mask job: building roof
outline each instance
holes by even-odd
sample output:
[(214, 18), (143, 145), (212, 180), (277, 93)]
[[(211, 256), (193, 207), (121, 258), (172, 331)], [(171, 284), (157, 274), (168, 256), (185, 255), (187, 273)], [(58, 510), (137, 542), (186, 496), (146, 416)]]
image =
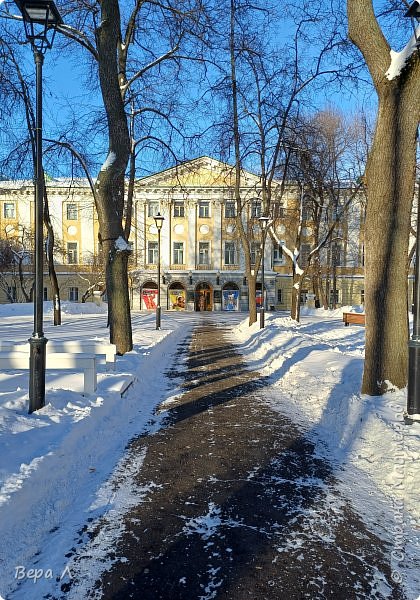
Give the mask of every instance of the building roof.
[[(207, 156), (203, 156), (196, 158), (159, 172), (142, 178), (136, 181), (138, 186), (143, 187), (159, 186), (172, 187), (227, 187), (232, 188), (235, 183), (235, 168), (228, 164)], [(245, 170), (241, 172), (241, 186), (259, 185), (262, 182), (260, 177)]]
[[(207, 156), (201, 156), (136, 180), (136, 187), (146, 188), (155, 186), (173, 188), (202, 187), (215, 188), (213, 187), (233, 188), (235, 184), (235, 167), (229, 164)], [(88, 178), (49, 178), (46, 183), (48, 188), (89, 188)], [(18, 190), (33, 188), (34, 184), (33, 180), (11, 180), (7, 181), (0, 181), (0, 191), (9, 189)], [(241, 187), (261, 186), (261, 177), (244, 169), (241, 172)]]

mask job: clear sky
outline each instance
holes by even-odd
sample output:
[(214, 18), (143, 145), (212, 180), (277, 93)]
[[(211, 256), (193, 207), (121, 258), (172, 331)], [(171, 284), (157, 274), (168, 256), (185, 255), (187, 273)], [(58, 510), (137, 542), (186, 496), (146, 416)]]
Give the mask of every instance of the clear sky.
[[(89, 145), (98, 152), (97, 161), (105, 160), (107, 152), (107, 140), (103, 135), (94, 138), (84, 132), (83, 127), (88, 124), (88, 118), (91, 112), (102, 108), (102, 101), (98, 93), (87, 93), (84, 82), (86, 67), (82, 60), (83, 53), (74, 51), (73, 58), (60, 49), (58, 35), (53, 48), (46, 53), (44, 65), (44, 137), (56, 137), (63, 125), (66, 130), (66, 137), (71, 139), (76, 130), (80, 130), (77, 135), (82, 136), (84, 145)], [(345, 114), (357, 112), (362, 106), (373, 113), (377, 105), (375, 95), (370, 85), (362, 85), (357, 91), (349, 85), (341, 89), (331, 86), (316, 91), (313, 96), (314, 105), (319, 109), (328, 106), (336, 107)], [(290, 40), (293, 29), (290, 20), (282, 16), (282, 27), (278, 27), (268, 34), (280, 44)], [(207, 125), (213, 125), (214, 115), (210, 113), (206, 114), (201, 110), (196, 113), (195, 122), (201, 130)], [(213, 153), (207, 142), (197, 144), (196, 155)], [(27, 73), (36, 71), (29, 46), (27, 50), (28, 58)], [(394, 29), (395, 40), (402, 45), (404, 36), (396, 34)], [(316, 45), (321, 40), (312, 40), (313, 47), (316, 52)], [(19, 121), (17, 117), (15, 126), (19, 129)], [(157, 171), (161, 166), (156, 164)], [(346, 7), (342, 4), (340, 10)], [(22, 120), (21, 127), (25, 126)], [(152, 160), (156, 161), (155, 155)]]

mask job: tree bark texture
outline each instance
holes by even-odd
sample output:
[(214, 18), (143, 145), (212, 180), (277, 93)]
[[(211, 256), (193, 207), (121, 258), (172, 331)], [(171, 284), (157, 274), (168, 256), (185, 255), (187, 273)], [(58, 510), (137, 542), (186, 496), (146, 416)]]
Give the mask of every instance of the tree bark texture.
[(249, 326), (250, 326), (257, 321), (257, 315), (256, 292), (256, 275), (248, 275), (248, 299), (249, 321)]
[(300, 295), (302, 284), (303, 279), (301, 275), (298, 275), (293, 269), (293, 281), (291, 299), (291, 310), (290, 317), (297, 322), (301, 321), (300, 320)]
[(108, 317), (110, 329), (110, 342), (116, 344), (118, 354), (123, 354), (132, 349), (132, 336), (127, 267), (129, 254), (128, 246), (117, 242), (127, 242), (123, 226), (124, 210), (124, 178), (130, 151), (130, 142), (128, 126), (118, 79), (118, 69), (117, 48), (121, 38), (119, 4), (117, 0), (102, 0), (101, 5), (101, 23), (96, 32), (100, 84), (108, 122), (109, 142), (108, 157), (100, 172), (96, 182), (97, 206), (101, 240), (105, 258), (106, 284), (108, 300)]
[(389, 81), (385, 74), (390, 65), (390, 47), (385, 39), (374, 14), (371, 0), (347, 0), (350, 38), (363, 54), (378, 95), (378, 112), (373, 144), (369, 154), (366, 170), (367, 206), (365, 229), (365, 280), (366, 348), (362, 392), (371, 395), (383, 394), (391, 385), (401, 388), (407, 384), (408, 354), (408, 270), (407, 261), (411, 211), (415, 185), (416, 139), (419, 119), (420, 93), (420, 63), (418, 53), (414, 54), (398, 76)]
[[(233, 136), (235, 160), (235, 184), (234, 193), (236, 208), (236, 222), (242, 246), (245, 256), (245, 261), (246, 265), (245, 270), (248, 281), (249, 315), (249, 327), (257, 320), (256, 295), (256, 275), (251, 275), (250, 250), (248, 236), (244, 228), (243, 217), (243, 213), (244, 207), (241, 196), (241, 176), (242, 170), (241, 163), (239, 118), (236, 66), (235, 41), (235, 15), (236, 7), (235, 0), (231, 0), (230, 19), (230, 38), (229, 36), (231, 90), (232, 100), (233, 130)], [(257, 272), (257, 264), (255, 268)]]
[(56, 273), (54, 259), (54, 239), (55, 241), (54, 230), (51, 221), (49, 210), (49, 205), (45, 182), (44, 178), (44, 224), (47, 230), (47, 240), (46, 251), (49, 276), (52, 290), (53, 304), (53, 322), (55, 326), (61, 325), (61, 304), (60, 293), (57, 275)]

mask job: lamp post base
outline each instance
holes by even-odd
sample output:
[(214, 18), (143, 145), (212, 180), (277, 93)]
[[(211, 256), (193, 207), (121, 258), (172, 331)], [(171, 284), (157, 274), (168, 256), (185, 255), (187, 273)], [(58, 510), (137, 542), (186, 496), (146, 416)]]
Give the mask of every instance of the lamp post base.
[(406, 412), (405, 411), (403, 417), (406, 425), (412, 425), (417, 422), (418, 423), (420, 424), (420, 414), (409, 414)]
[(264, 328), (265, 326), (265, 310), (263, 306), (260, 310), (260, 329)]
[(45, 382), (46, 360), (46, 344), (48, 340), (43, 336), (41, 337), (32, 337), (28, 340), (30, 348), (29, 366), (30, 370), (29, 387), (29, 414), (45, 406)]
[(159, 306), (157, 306), (156, 311), (156, 330), (160, 330), (161, 326), (161, 307)]

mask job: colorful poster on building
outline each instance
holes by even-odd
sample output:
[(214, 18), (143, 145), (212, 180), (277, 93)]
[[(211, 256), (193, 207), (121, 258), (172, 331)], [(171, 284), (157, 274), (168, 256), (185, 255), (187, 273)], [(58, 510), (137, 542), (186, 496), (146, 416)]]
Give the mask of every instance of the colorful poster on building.
[(155, 310), (157, 307), (157, 289), (143, 289), (142, 292), (142, 298), (145, 310)]
[(186, 304), (186, 293), (184, 289), (170, 289), (169, 292), (169, 296), (170, 306), (172, 310), (185, 310)]
[(260, 290), (257, 290), (256, 293), (256, 304), (257, 308), (261, 308), (262, 306), (262, 294)]
[(238, 310), (239, 306), (239, 290), (223, 290), (222, 295), (222, 309), (228, 311), (234, 311)]

